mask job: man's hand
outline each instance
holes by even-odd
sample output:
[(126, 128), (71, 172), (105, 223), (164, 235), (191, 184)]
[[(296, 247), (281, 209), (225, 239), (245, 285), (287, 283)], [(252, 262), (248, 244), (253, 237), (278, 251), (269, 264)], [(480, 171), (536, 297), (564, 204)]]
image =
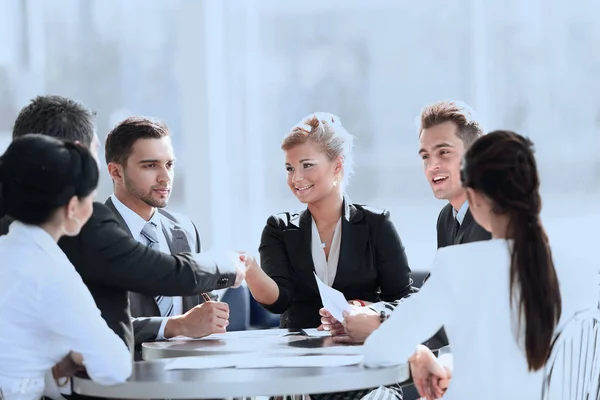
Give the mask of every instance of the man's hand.
[(424, 397), (428, 400), (434, 400), (442, 397), (449, 384), (451, 376), (451, 371), (440, 364), (430, 349), (423, 345), (419, 345), (416, 351), (409, 359), (411, 372), (414, 383), (418, 391), (420, 396)]
[(247, 265), (246, 258), (251, 258), (255, 262), (253, 257), (247, 255), (236, 251), (235, 255), (236, 269), (236, 278), (232, 288), (236, 288), (240, 287), (242, 283), (245, 279), (247, 270), (248, 269)]
[(338, 343), (363, 343), (370, 334), (380, 326), (380, 316), (374, 311), (367, 307), (359, 307), (353, 308), (352, 312), (344, 312), (344, 320), (343, 325), (347, 334), (346, 336), (333, 337), (333, 340)]
[(63, 378), (70, 378), (76, 373), (83, 370), (82, 359), (80, 363), (77, 363), (77, 357), (76, 353), (71, 352), (55, 365), (53, 366), (52, 371), (53, 378), (56, 380)]
[(229, 324), (229, 307), (227, 303), (209, 301), (201, 304), (191, 309), (183, 315), (169, 318), (165, 327), (164, 338), (169, 338), (177, 336), (182, 336), (198, 338), (202, 337), (215, 333), (225, 333), (227, 325)]

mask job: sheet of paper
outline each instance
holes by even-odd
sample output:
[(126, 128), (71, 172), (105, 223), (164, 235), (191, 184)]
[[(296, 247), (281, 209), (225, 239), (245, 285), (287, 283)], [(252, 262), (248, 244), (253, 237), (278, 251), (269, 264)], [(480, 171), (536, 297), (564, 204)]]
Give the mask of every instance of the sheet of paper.
[(265, 350), (262, 354), (272, 357), (289, 356), (323, 355), (363, 355), (363, 346), (329, 346), (331, 347), (309, 348), (298, 348), (294, 347), (280, 348), (273, 350)]
[(349, 313), (351, 309), (350, 306), (342, 293), (328, 286), (320, 280), (316, 273), (314, 273), (317, 284), (324, 308), (328, 310), (336, 320), (342, 322), (344, 318), (343, 317), (343, 311), (348, 311)]
[(321, 331), (316, 329), (317, 328), (313, 328), (309, 329), (303, 329), (302, 331), (306, 336), (313, 337), (327, 337), (331, 336), (331, 335), (330, 331), (324, 331), (326, 330)]
[(165, 365), (165, 370), (172, 370), (195, 369), (199, 370), (203, 369), (226, 368), (231, 368), (235, 366), (237, 362), (243, 361), (243, 359), (249, 356), (247, 354), (243, 355), (229, 355), (225, 356), (221, 355), (210, 356), (182, 357), (172, 359)]
[(262, 357), (258, 358), (241, 360), (237, 362), (235, 367), (241, 369), (264, 368), (297, 367), (334, 367), (347, 366), (359, 364), (363, 361), (363, 355), (317, 355), (313, 356), (302, 356), (296, 357), (292, 356), (284, 357)]
[(228, 332), (224, 334), (212, 334), (205, 337), (199, 338), (192, 338), (181, 336), (174, 337), (169, 339), (171, 341), (186, 340), (224, 340), (229, 339), (252, 338), (268, 337), (277, 336), (285, 336), (291, 333), (286, 329), (262, 329), (260, 330), (251, 330)]

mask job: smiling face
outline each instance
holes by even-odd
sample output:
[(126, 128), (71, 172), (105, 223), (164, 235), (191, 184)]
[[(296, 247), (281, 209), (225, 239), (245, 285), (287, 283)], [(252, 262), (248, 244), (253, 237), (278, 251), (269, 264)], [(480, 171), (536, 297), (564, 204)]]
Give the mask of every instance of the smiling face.
[(285, 167), (287, 171), (287, 181), (290, 188), (299, 201), (306, 204), (318, 202), (329, 195), (341, 195), (341, 181), (342, 163), (340, 158), (331, 161), (318, 145), (310, 141), (303, 144), (299, 144), (285, 151)]
[(456, 199), (465, 196), (465, 192), (461, 184), (460, 177), (460, 164), (465, 152), (465, 147), (463, 141), (457, 136), (457, 127), (454, 122), (448, 121), (422, 130), (420, 138), (420, 146), (419, 155), (422, 157), (425, 174), (434, 194), (437, 199), (444, 199), (451, 202)]

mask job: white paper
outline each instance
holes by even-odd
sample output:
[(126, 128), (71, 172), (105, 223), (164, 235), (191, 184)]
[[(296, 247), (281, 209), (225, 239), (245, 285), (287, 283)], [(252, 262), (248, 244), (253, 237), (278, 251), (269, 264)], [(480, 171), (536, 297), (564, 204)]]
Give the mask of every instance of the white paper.
[(318, 330), (315, 328), (311, 328), (313, 329), (303, 329), (302, 331), (306, 336), (313, 337), (327, 337), (331, 336), (331, 335), (330, 331), (323, 330), (323, 331)]
[[(336, 367), (354, 365), (360, 364), (363, 360), (364, 356), (359, 354), (343, 355), (310, 355), (300, 356), (291, 354), (287, 356), (283, 355), (268, 355), (264, 353), (251, 353), (242, 355), (183, 357), (171, 359), (165, 366), (165, 370), (197, 370), (221, 368), (231, 368), (233, 367), (243, 369), (288, 367)], [(310, 351), (315, 349), (305, 349)]]
[(273, 350), (266, 350), (263, 354), (271, 357), (288, 356), (296, 356), (319, 355), (363, 355), (364, 351), (362, 346), (329, 346), (331, 347), (311, 348), (290, 347)]
[(350, 312), (351, 308), (347, 301), (342, 293), (328, 286), (320, 280), (316, 273), (314, 273), (322, 302), (325, 309), (331, 313), (334, 318), (340, 322), (344, 321), (343, 312), (346, 311)]
[(236, 368), (244, 369), (263, 368), (298, 367), (335, 367), (355, 365), (360, 364), (363, 360), (364, 355), (316, 355), (316, 356), (264, 357), (251, 359), (241, 360), (236, 364)]
[[(167, 340), (172, 341), (179, 341), (183, 340), (187, 341), (192, 340), (223, 340), (230, 339), (253, 338), (257, 338), (279, 336), (285, 336), (291, 333), (286, 329), (263, 329), (261, 330), (251, 330), (228, 332), (224, 334), (213, 334), (200, 338), (191, 338), (182, 336), (178, 336)], [(297, 332), (294, 334), (298, 334)]]
[(241, 355), (229, 355), (225, 356), (221, 355), (209, 356), (203, 356), (185, 357), (173, 358), (165, 365), (165, 370), (173, 370), (192, 369), (199, 370), (203, 369), (226, 368), (234, 367), (239, 358), (246, 357), (248, 355), (239, 356)]

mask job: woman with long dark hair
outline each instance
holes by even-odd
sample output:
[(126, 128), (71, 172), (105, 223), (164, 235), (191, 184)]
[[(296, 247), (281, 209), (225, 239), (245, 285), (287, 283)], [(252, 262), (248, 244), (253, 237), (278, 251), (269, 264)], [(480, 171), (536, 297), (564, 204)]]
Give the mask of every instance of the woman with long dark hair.
[(7, 235), (0, 238), (0, 350), (0, 388), (6, 400), (39, 400), (45, 390), (48, 395), (58, 396), (58, 392), (50, 390), (52, 380), (44, 381), (51, 369), (57, 382), (59, 377), (53, 367), (62, 359), (69, 355), (74, 364), (86, 369), (91, 379), (102, 384), (114, 384), (123, 382), (129, 377), (132, 367), (132, 357), (124, 343), (107, 325), (83, 281), (57, 243), (62, 236), (76, 236), (90, 217), (99, 175), (97, 163), (90, 153), (83, 147), (43, 135), (33, 134), (15, 139), (0, 158), (0, 217), (7, 215), (14, 220)]
[[(431, 277), (420, 292), (399, 305), (388, 321), (370, 336), (365, 343), (365, 365), (373, 367), (398, 363), (407, 359), (417, 344), (426, 339), (444, 324), (451, 344), (456, 373), (445, 398), (539, 398), (541, 391), (541, 374), (537, 373), (546, 363), (555, 329), (561, 314), (562, 304), (560, 289), (547, 236), (540, 220), (541, 203), (538, 172), (531, 141), (513, 132), (495, 131), (477, 140), (465, 155), (461, 176), (467, 191), (470, 208), (476, 221), (493, 235), (492, 240), (448, 247), (438, 250)], [(405, 321), (416, 321), (412, 326), (406, 326)]]

